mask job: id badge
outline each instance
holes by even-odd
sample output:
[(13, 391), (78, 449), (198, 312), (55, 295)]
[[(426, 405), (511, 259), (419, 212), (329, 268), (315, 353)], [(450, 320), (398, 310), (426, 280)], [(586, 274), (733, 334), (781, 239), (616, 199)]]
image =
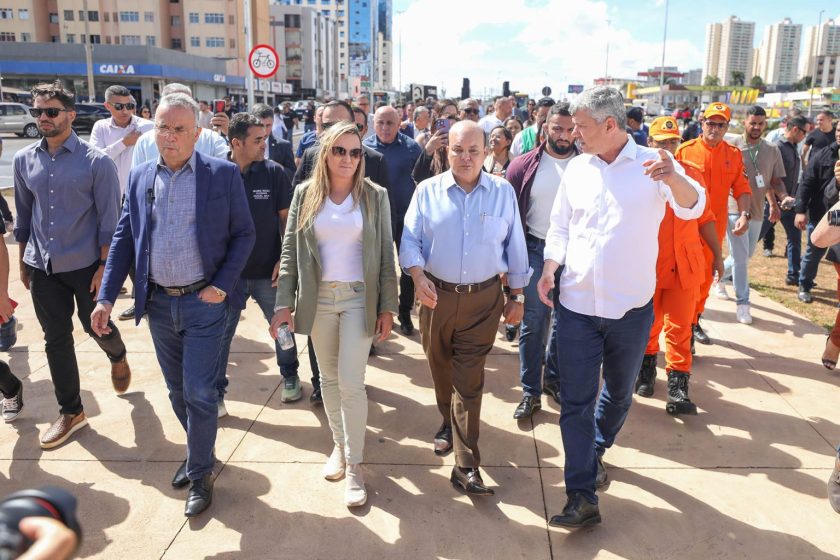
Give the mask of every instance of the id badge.
[(756, 187), (760, 189), (765, 187), (765, 183), (762, 174), (757, 174), (755, 178)]

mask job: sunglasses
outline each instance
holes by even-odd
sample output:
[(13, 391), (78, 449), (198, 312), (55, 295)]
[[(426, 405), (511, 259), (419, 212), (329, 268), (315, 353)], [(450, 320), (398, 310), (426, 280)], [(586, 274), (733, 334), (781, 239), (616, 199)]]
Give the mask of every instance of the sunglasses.
[(127, 103), (113, 103), (112, 106), (113, 106), (115, 110), (120, 111), (124, 109), (129, 110), (133, 110), (136, 108), (136, 104), (131, 102)]
[(346, 148), (339, 146), (334, 146), (331, 150), (333, 155), (337, 157), (341, 158), (349, 154), (349, 157), (354, 160), (357, 160), (361, 158), (363, 152), (361, 148), (357, 148), (349, 150), (349, 152)]
[(478, 109), (470, 108), (465, 108), (461, 110), (466, 114), (479, 114), (479, 110)]
[(31, 116), (37, 119), (44, 113), (50, 118), (56, 118), (62, 112), (68, 112), (71, 110), (60, 108), (54, 108), (49, 108), (44, 109), (38, 108), (30, 108), (29, 112)]
[(716, 122), (705, 120), (704, 124), (710, 128), (717, 128), (721, 129), (725, 128), (729, 126), (729, 122)]

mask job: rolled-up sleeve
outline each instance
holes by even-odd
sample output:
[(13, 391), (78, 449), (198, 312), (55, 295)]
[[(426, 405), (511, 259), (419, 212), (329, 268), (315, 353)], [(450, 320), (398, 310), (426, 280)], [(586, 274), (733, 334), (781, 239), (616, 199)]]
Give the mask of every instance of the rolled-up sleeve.
[(512, 186), (508, 188), (509, 193), (506, 212), (508, 213), (507, 220), (510, 225), (505, 242), (505, 257), (508, 267), (507, 277), (510, 288), (517, 289), (527, 286), (533, 271), (529, 265), (528, 253), (524, 231), (522, 227), (515, 191)]
[(93, 177), (93, 192), (94, 202), (97, 212), (97, 246), (110, 245), (114, 235), (120, 214), (120, 187), (117, 169), (113, 161), (107, 157), (98, 157), (94, 162), (92, 167)]
[(671, 188), (663, 182), (658, 181), (660, 193), (671, 207), (677, 217), (683, 220), (688, 220), (700, 218), (705, 210), (706, 195), (705, 190), (699, 183), (687, 175), (683, 167), (672, 157), (675, 172), (679, 174), (697, 193), (698, 199), (692, 207), (688, 208), (681, 207), (675, 200)]
[(423, 215), (422, 211), (425, 188), (418, 186), (410, 202), (404, 218), (404, 226), (401, 238), (399, 256), (400, 266), (405, 270), (418, 266), (424, 268), (426, 263), (423, 253)]
[(545, 242), (544, 255), (544, 260), (551, 260), (561, 265), (565, 265), (566, 254), (569, 238), (569, 226), (572, 216), (570, 204), (567, 197), (567, 186), (565, 175), (556, 194), (550, 217), (550, 223)]

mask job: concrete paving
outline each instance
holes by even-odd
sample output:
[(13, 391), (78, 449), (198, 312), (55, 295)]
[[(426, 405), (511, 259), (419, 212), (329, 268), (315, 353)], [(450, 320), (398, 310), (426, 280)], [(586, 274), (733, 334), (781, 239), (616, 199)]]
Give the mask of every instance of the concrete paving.
[[(840, 419), (837, 409), (840, 374), (828, 372), (818, 363), (826, 333), (791, 311), (753, 292), (754, 325), (735, 324), (734, 303), (710, 299), (705, 325), (716, 344), (699, 347), (690, 393), (701, 409), (697, 417), (672, 418), (664, 412), (665, 376), (661, 367), (654, 398), (636, 398), (623, 432), (605, 458), (613, 484), (601, 497), (603, 525), (576, 533), (548, 528), (547, 519), (561, 510), (565, 501), (558, 406), (544, 397), (542, 410), (532, 420), (518, 423), (511, 416), (520, 396), (517, 347), (500, 336), (488, 360), (481, 435), (484, 479), (498, 491), (493, 498), (470, 498), (452, 488), (448, 478), (454, 458), (434, 456), (430, 441), (440, 422), (418, 334), (409, 338), (396, 334), (380, 346), (367, 369), (369, 412), (365, 468), (370, 503), (354, 511), (343, 506), (343, 482), (326, 482), (319, 473), (332, 445), (324, 409), (309, 407), (308, 361), (302, 339), (298, 337), (305, 399), (296, 403), (280, 403), (280, 380), (265, 323), (253, 302), (245, 313), (230, 355), (229, 417), (221, 420), (217, 445), (218, 469), (213, 506), (202, 517), (188, 522), (183, 516), (184, 490), (173, 490), (168, 483), (185, 453), (185, 436), (172, 412), (145, 324), (120, 323), (134, 375), (130, 392), (119, 398), (111, 389), (108, 360), (77, 323), (76, 340), (82, 379), (82, 397), (90, 424), (69, 443), (54, 451), (41, 451), (37, 438), (58, 415), (39, 328), (28, 294), (13, 273), (10, 293), (20, 302), (18, 343), (7, 355), (13, 371), (24, 379), (25, 411), (16, 423), (0, 427), (0, 494), (47, 484), (70, 488), (79, 498), (84, 537), (80, 557), (133, 559), (236, 558), (446, 558), (835, 558), (840, 550), (839, 518), (826, 502), (826, 483), (833, 464), (833, 446), (840, 442)], [(116, 307), (117, 313), (130, 305), (123, 295)]]

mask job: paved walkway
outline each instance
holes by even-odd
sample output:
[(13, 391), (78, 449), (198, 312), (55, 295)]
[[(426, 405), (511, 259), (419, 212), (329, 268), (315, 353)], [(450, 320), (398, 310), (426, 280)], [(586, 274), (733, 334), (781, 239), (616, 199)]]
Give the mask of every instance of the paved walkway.
[[(20, 339), (8, 356), (13, 371), (25, 378), (26, 411), (15, 424), (0, 427), (0, 494), (47, 483), (70, 488), (78, 495), (84, 535), (81, 557), (133, 559), (250, 558), (473, 558), (536, 559), (559, 558), (834, 558), (840, 549), (840, 519), (827, 504), (825, 484), (833, 465), (833, 445), (840, 442), (838, 391), (840, 375), (826, 372), (818, 363), (825, 337), (819, 328), (754, 292), (754, 326), (734, 324), (734, 303), (711, 300), (706, 325), (717, 344), (699, 349), (691, 395), (701, 408), (699, 416), (676, 420), (664, 412), (664, 373), (661, 368), (654, 398), (636, 400), (617, 444), (605, 457), (613, 484), (601, 499), (603, 525), (575, 533), (547, 529), (547, 517), (559, 512), (565, 502), (558, 406), (544, 398), (544, 408), (531, 421), (516, 423), (511, 414), (520, 397), (517, 350), (500, 336), (488, 363), (481, 441), (485, 480), (497, 488), (496, 497), (471, 499), (454, 490), (448, 480), (454, 457), (438, 458), (432, 453), (430, 441), (440, 422), (419, 337), (391, 336), (368, 365), (369, 413), (366, 459), (369, 505), (352, 512), (342, 505), (343, 483), (328, 483), (320, 477), (321, 466), (332, 446), (324, 410), (311, 409), (307, 400), (291, 404), (280, 403), (279, 378), (264, 322), (253, 303), (240, 326), (230, 357), (229, 416), (221, 421), (217, 447), (219, 462), (213, 507), (201, 518), (188, 522), (183, 516), (184, 491), (173, 490), (168, 482), (185, 453), (184, 434), (173, 415), (146, 328), (120, 323), (134, 374), (131, 392), (118, 398), (111, 389), (107, 359), (77, 325), (77, 348), (82, 374), (83, 401), (91, 423), (71, 443), (51, 452), (40, 451), (37, 438), (57, 413), (40, 331), (29, 297), (13, 274), (11, 292), (19, 302)], [(305, 351), (301, 354), (301, 372), (309, 372)], [(129, 305), (121, 298), (117, 312)]]

